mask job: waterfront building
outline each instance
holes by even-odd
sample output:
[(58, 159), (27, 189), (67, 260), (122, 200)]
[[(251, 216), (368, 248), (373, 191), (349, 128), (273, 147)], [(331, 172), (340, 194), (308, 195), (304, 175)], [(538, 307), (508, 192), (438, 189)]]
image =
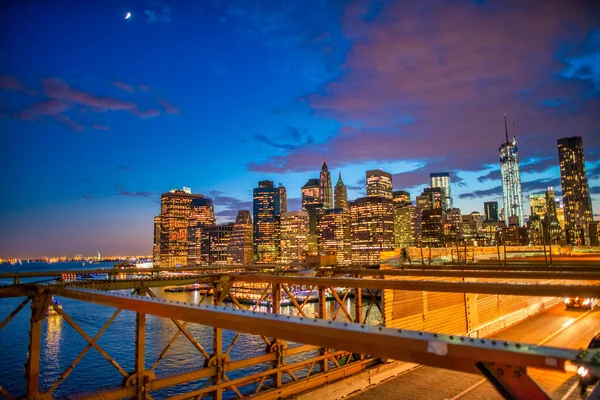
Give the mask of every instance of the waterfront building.
[(239, 210), (237, 216), (230, 238), (228, 246), (227, 255), (228, 263), (233, 264), (247, 265), (253, 263), (253, 230), (252, 219), (249, 210)]
[(451, 196), (450, 179), (450, 174), (447, 172), (441, 172), (439, 173), (430, 173), (430, 184), (432, 188), (437, 187), (441, 189), (443, 195), (444, 205), (445, 210), (453, 208), (453, 201)]
[(304, 262), (308, 251), (309, 216), (306, 211), (295, 211), (293, 212), (282, 213), (281, 218), (281, 228), (280, 241), (281, 253), (280, 262), (284, 264), (297, 263)]
[(501, 245), (505, 244), (507, 246), (526, 246), (529, 244), (528, 231), (527, 227), (523, 227), (516, 225), (502, 226), (499, 233), (499, 239)]
[(409, 203), (409, 204), (403, 207), (395, 207), (394, 214), (394, 238), (395, 248), (400, 248), (412, 246), (417, 246), (421, 241), (421, 226), (422, 210)]
[(392, 175), (379, 169), (380, 170), (372, 170), (366, 171), (366, 181), (367, 197), (371, 197), (376, 196), (383, 197), (391, 200), (393, 198), (392, 193)]
[(274, 263), (280, 258), (280, 230), (281, 204), (279, 188), (275, 188), (272, 181), (260, 181), (258, 187), (253, 190), (253, 224), (254, 258), (257, 263)]
[(518, 148), (516, 144), (516, 138), (514, 135), (512, 141), (509, 141), (506, 120), (506, 114), (504, 114), (505, 130), (505, 141), (499, 149), (499, 155), (502, 184), (503, 198), (504, 220), (506, 225), (516, 224), (522, 226), (524, 222), (522, 193), (519, 163)]
[(193, 199), (190, 205), (191, 209), (190, 215), (188, 219), (188, 265), (192, 266), (199, 265), (207, 265), (209, 262), (208, 257), (203, 250), (203, 229), (216, 225), (216, 221), (212, 199), (206, 198), (203, 196), (200, 198)]
[(460, 208), (450, 208), (445, 211), (444, 233), (445, 241), (448, 243), (453, 244), (462, 237), (462, 232), (463, 220)]
[(380, 265), (380, 251), (389, 251), (394, 249), (394, 208), (390, 189), (390, 198), (375, 196), (359, 198), (349, 203), (351, 219), (351, 251), (353, 264), (364, 265)]
[(444, 210), (440, 208), (435, 208), (433, 209), (426, 209), (422, 211), (422, 222), (421, 226), (422, 232), (422, 241), (424, 246), (429, 247), (444, 247), (444, 236), (445, 214)]
[(548, 207), (546, 199), (546, 193), (533, 193), (529, 195), (531, 216), (537, 216), (541, 218), (539, 219), (544, 219), (547, 213)]
[(546, 242), (552, 241), (552, 243), (558, 243), (562, 237), (562, 228), (561, 228), (558, 216), (558, 211), (557, 207), (560, 207), (560, 202), (556, 199), (553, 187), (549, 187), (545, 193), (546, 213), (543, 219), (544, 235)]
[(338, 208), (344, 210), (344, 212), (348, 212), (348, 205), (347, 190), (346, 186), (342, 180), (341, 173), (340, 171), (339, 175), (338, 180), (335, 186), (334, 193), (334, 204), (335, 208)]
[(287, 192), (285, 186), (284, 186), (280, 183), (279, 183), (280, 201), (280, 206), (281, 212), (282, 214), (287, 212)]
[(590, 236), (590, 246), (600, 246), (600, 221), (594, 221), (589, 224)]
[(333, 198), (331, 177), (326, 163), (324, 160), (320, 174), (319, 184), (320, 192), (320, 202), (323, 203), (323, 209), (329, 209), (333, 208)]
[(567, 243), (573, 245), (582, 245), (589, 244), (589, 225), (593, 220), (593, 213), (588, 181), (586, 173), (583, 143), (581, 136), (568, 137), (557, 139), (561, 177), (562, 195), (565, 212), (565, 221), (567, 236)]
[(345, 266), (350, 265), (352, 261), (351, 254), (351, 241), (350, 214), (341, 208), (335, 208), (333, 209), (323, 210), (318, 219), (317, 230), (319, 254), (323, 256), (334, 256), (336, 260), (336, 265), (341, 266)]
[(231, 235), (233, 233), (234, 223), (228, 223), (228, 224), (208, 226), (202, 227), (202, 242), (201, 246), (203, 265), (223, 265), (227, 264), (228, 258), (228, 251)]
[(392, 192), (392, 196), (395, 208), (396, 207), (403, 207), (407, 206), (412, 203), (411, 202), (410, 193), (406, 191), (400, 190)]
[(306, 212), (310, 205), (319, 204), (323, 207), (323, 203), (321, 200), (321, 196), (320, 192), (321, 188), (320, 180), (312, 178), (308, 180), (306, 184), (301, 188), (302, 194), (302, 210)]
[(490, 201), (488, 202), (484, 202), (484, 207), (485, 221), (498, 221), (498, 202), (496, 201)]
[(160, 240), (161, 220), (160, 215), (154, 217), (154, 227), (153, 258), (153, 268), (160, 268)]
[(200, 194), (192, 194), (190, 188), (185, 188), (182, 190), (172, 190), (161, 195), (160, 232), (159, 250), (161, 267), (166, 268), (171, 268), (181, 266), (186, 266), (188, 262), (188, 234), (189, 218), (192, 212), (191, 204), (193, 200), (205, 198)]

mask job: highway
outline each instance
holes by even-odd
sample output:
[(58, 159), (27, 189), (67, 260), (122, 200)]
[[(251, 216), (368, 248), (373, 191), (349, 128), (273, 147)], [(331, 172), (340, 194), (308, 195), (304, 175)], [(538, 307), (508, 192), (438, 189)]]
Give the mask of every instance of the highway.
[[(371, 388), (349, 396), (353, 400), (382, 399), (380, 400), (426, 398), (430, 399), (449, 400), (503, 399), (494, 387), (481, 375), (468, 374), (422, 366), (420, 366)], [(565, 310), (564, 305), (560, 304), (542, 313), (497, 333), (491, 337), (507, 340), (527, 342), (550, 346), (578, 349), (586, 348), (595, 332), (600, 331), (600, 308), (593, 310)], [(529, 370), (529, 373), (552, 398), (557, 400), (580, 399), (575, 372), (560, 372)], [(588, 388), (590, 394), (593, 388)]]

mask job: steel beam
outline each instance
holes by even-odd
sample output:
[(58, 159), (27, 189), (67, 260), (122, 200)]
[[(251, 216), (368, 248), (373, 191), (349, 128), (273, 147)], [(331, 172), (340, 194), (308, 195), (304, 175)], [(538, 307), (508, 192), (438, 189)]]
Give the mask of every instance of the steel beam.
[(342, 349), (356, 353), (411, 362), (472, 373), (477, 371), (475, 364), (479, 361), (545, 369), (563, 370), (566, 361), (582, 364), (582, 360), (577, 358), (578, 351), (510, 342), (401, 330), (318, 319), (313, 319), (239, 310), (226, 307), (188, 304), (136, 296), (77, 289), (64, 288), (59, 291), (60, 296), (86, 301), (111, 307), (116, 307), (163, 317), (170, 318), (259, 335), (275, 336), (282, 339), (330, 348)]
[(471, 278), (486, 278), (509, 279), (553, 279), (576, 280), (596, 280), (600, 281), (600, 268), (595, 272), (591, 272), (533, 271), (529, 272), (525, 271), (491, 271), (471, 270), (467, 268), (463, 268), (459, 270), (425, 270), (403, 269), (381, 269), (377, 270), (371, 269), (337, 269), (333, 270), (333, 275), (348, 275), (378, 277), (393, 276), (397, 276), (401, 277), (406, 276), (440, 277)]
[(39, 391), (39, 373), (41, 346), (41, 331), (42, 319), (47, 309), (46, 294), (42, 294), (32, 298), (31, 305), (31, 311), (29, 337), (29, 349), (25, 368), (27, 384), (26, 385), (27, 398), (37, 398)]
[(347, 278), (330, 278), (295, 276), (262, 275), (232, 275), (233, 279), (240, 281), (262, 283), (282, 283), (302, 285), (308, 285), (342, 287), (415, 291), (493, 294), (529, 296), (564, 297), (576, 296), (598, 298), (600, 297), (600, 285), (577, 285), (541, 284), (470, 282), (447, 282), (420, 280), (390, 280)]
[(477, 367), (481, 372), (494, 386), (503, 397), (507, 400), (549, 400), (551, 399), (527, 373), (523, 367), (493, 363), (478, 362)]
[(138, 312), (136, 314), (136, 327), (135, 350), (135, 373), (137, 377), (137, 400), (143, 400), (146, 398), (145, 377), (145, 350), (146, 328), (146, 314)]
[(31, 297), (27, 297), (0, 323), (0, 330), (2, 330), (19, 311), (29, 302), (30, 298)]

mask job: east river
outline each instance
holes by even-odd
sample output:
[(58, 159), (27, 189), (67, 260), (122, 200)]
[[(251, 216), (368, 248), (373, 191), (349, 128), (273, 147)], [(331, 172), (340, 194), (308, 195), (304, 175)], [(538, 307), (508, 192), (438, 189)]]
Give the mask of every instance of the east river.
[[(45, 317), (42, 327), (41, 361), (40, 372), (40, 391), (46, 391), (87, 345), (87, 341), (76, 332), (62, 317), (56, 315)], [(15, 397), (25, 395), (24, 365), (27, 358), (30, 309), (29, 304), (0, 331), (0, 385)], [(93, 392), (103, 388), (112, 388), (121, 385), (123, 376), (92, 347), (53, 395), (56, 399), (68, 394)], [(98, 343), (126, 372), (134, 370), (135, 313), (123, 310), (99, 339)], [(181, 334), (154, 372), (159, 376), (203, 368), (204, 356)], [(58, 297), (63, 309), (90, 337), (94, 337), (116, 310), (108, 307)], [(170, 320), (149, 315), (147, 319), (146, 350), (146, 368), (150, 368), (178, 329)], [(264, 354), (266, 344), (259, 336), (243, 334), (230, 351), (231, 360), (239, 360)], [(21, 265), (0, 264), (0, 272), (83, 269), (81, 263), (25, 263)], [(208, 353), (212, 353), (212, 327), (189, 323), (186, 328)], [(197, 303), (202, 296), (197, 292), (170, 293), (161, 288), (153, 288), (154, 293), (159, 297), (171, 300)], [(198, 389), (206, 385), (206, 379), (152, 393), (153, 398), (163, 398), (186, 391)], [(0, 322), (11, 313), (24, 298), (0, 299)], [(228, 379), (234, 379), (249, 373), (267, 370), (268, 364), (260, 364), (238, 371), (227, 372)], [(376, 306), (372, 306), (366, 322), (370, 324), (380, 324), (381, 316)], [(224, 352), (237, 333), (225, 330), (223, 334)], [(315, 352), (308, 352), (286, 359), (286, 364), (315, 355)], [(309, 317), (317, 314), (317, 304), (307, 304), (304, 309)], [(334, 315), (336, 308), (335, 301), (327, 301), (328, 316)], [(99, 263), (87, 267), (112, 269), (114, 263)], [(354, 314), (354, 299), (347, 299), (346, 308)], [(281, 307), (284, 314), (295, 312), (295, 307)], [(336, 320), (346, 321), (344, 313), (339, 310)], [(0, 280), (0, 285), (11, 285), (12, 280)], [(255, 385), (248, 385), (242, 393), (255, 389)], [(366, 314), (369, 303), (365, 298), (363, 314)], [(225, 398), (236, 396), (233, 392), (225, 392)], [(44, 279), (28, 279), (21, 283), (40, 281)], [(204, 299), (206, 303), (212, 302), (212, 296)]]

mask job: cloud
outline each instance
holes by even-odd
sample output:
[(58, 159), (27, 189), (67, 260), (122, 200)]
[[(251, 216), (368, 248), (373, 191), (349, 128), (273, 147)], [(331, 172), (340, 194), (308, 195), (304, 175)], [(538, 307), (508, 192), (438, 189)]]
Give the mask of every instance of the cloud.
[(600, 186), (593, 186), (591, 187), (590, 188), (590, 194), (600, 194)]
[(135, 91), (132, 86), (126, 83), (118, 81), (113, 81), (112, 84), (117, 87), (122, 89), (130, 93), (134, 93)]
[(132, 167), (125, 165), (117, 165), (117, 168), (121, 170), (133, 170), (133, 167)]
[[(600, 148), (600, 100), (599, 96), (584, 95), (595, 88), (589, 82), (562, 78), (559, 72), (566, 67), (559, 51), (576, 54), (584, 50), (580, 46), (597, 23), (583, 1), (568, 2), (548, 1), (543, 8), (516, 1), (493, 3), (440, 2), (435, 0), (421, 3), (401, 2), (385, 2), (379, 13), (348, 6), (341, 20), (344, 36), (352, 42), (338, 76), (326, 84), (321, 91), (300, 97), (299, 102), (308, 105), (317, 117), (335, 120), (342, 126), (333, 137), (319, 144), (302, 146), (247, 164), (250, 171), (277, 173), (310, 170), (325, 154), (332, 167), (371, 161), (392, 162), (399, 160), (424, 163), (423, 170), (402, 176), (410, 185), (426, 177), (425, 170), (478, 171), (497, 161), (499, 145), (504, 141), (503, 112), (507, 112), (510, 121), (517, 121), (520, 154), (522, 159), (536, 158), (544, 160), (531, 165), (530, 172), (552, 164), (556, 151), (556, 137), (564, 136), (566, 132), (582, 132), (588, 149)], [(558, 98), (565, 102), (555, 107), (544, 107), (544, 101)], [(493, 172), (488, 178), (498, 178)]]
[(34, 120), (42, 116), (55, 115), (61, 114), (62, 112), (67, 111), (73, 109), (76, 105), (60, 100), (47, 100), (39, 102), (33, 103), (27, 108), (16, 114), (15, 117), (21, 119), (30, 120)]
[(87, 92), (72, 88), (60, 79), (56, 78), (51, 78), (42, 80), (43, 86), (43, 91), (49, 98), (59, 100), (67, 103), (78, 104), (91, 108), (95, 111), (99, 112), (123, 110), (132, 111), (138, 110), (136, 104), (132, 102), (119, 100), (115, 98), (103, 96), (97, 96)]
[(142, 84), (137, 84), (137, 86), (140, 90), (145, 91), (150, 91), (150, 87), (148, 85)]
[(0, 91), (12, 91), (24, 93), (28, 94), (33, 95), (37, 94), (37, 91), (32, 90), (25, 87), (21, 80), (14, 76), (10, 75), (2, 74), (0, 72)]
[(153, 9), (148, 9), (144, 10), (144, 15), (145, 13), (147, 23), (167, 23), (171, 22), (171, 9), (167, 6), (158, 2), (153, 2)]
[(93, 196), (89, 194), (83, 194), (80, 196), (84, 199), (89, 200), (89, 199), (93, 199)]
[(477, 177), (478, 182), (495, 181), (497, 181), (501, 179), (501, 172), (498, 166), (497, 169), (494, 169), (490, 171), (485, 175)]
[(98, 130), (102, 130), (106, 131), (109, 130), (109, 127), (105, 125), (99, 124), (94, 124), (92, 125), (93, 129)]
[(136, 111), (134, 114), (143, 119), (148, 118), (155, 117), (160, 115), (160, 111), (157, 109), (148, 109), (150, 110), (140, 111)]
[(153, 194), (149, 192), (143, 191), (133, 192), (126, 190), (123, 186), (119, 185), (114, 185), (117, 190), (116, 194), (120, 196), (136, 197), (140, 197), (149, 198), (153, 196)]
[(158, 102), (163, 106), (164, 110), (168, 113), (175, 114), (179, 114), (180, 110), (179, 111), (179, 107), (174, 106), (166, 100), (164, 99), (159, 99)]
[(523, 195), (533, 192), (544, 192), (550, 187), (560, 187), (561, 183), (559, 178), (542, 178), (531, 181), (522, 182), (522, 191)]
[(60, 114), (57, 114), (53, 116), (55, 120), (63, 124), (73, 131), (81, 131), (85, 129), (84, 126), (81, 125), (74, 121), (70, 118), (64, 115)]
[(497, 186), (489, 189), (480, 190), (476, 190), (472, 192), (464, 193), (459, 195), (459, 198), (464, 199), (486, 198), (493, 197), (497, 197), (502, 196), (502, 186)]
[(586, 169), (586, 174), (589, 180), (593, 180), (598, 179), (600, 178), (600, 163), (594, 165), (589, 168)]

